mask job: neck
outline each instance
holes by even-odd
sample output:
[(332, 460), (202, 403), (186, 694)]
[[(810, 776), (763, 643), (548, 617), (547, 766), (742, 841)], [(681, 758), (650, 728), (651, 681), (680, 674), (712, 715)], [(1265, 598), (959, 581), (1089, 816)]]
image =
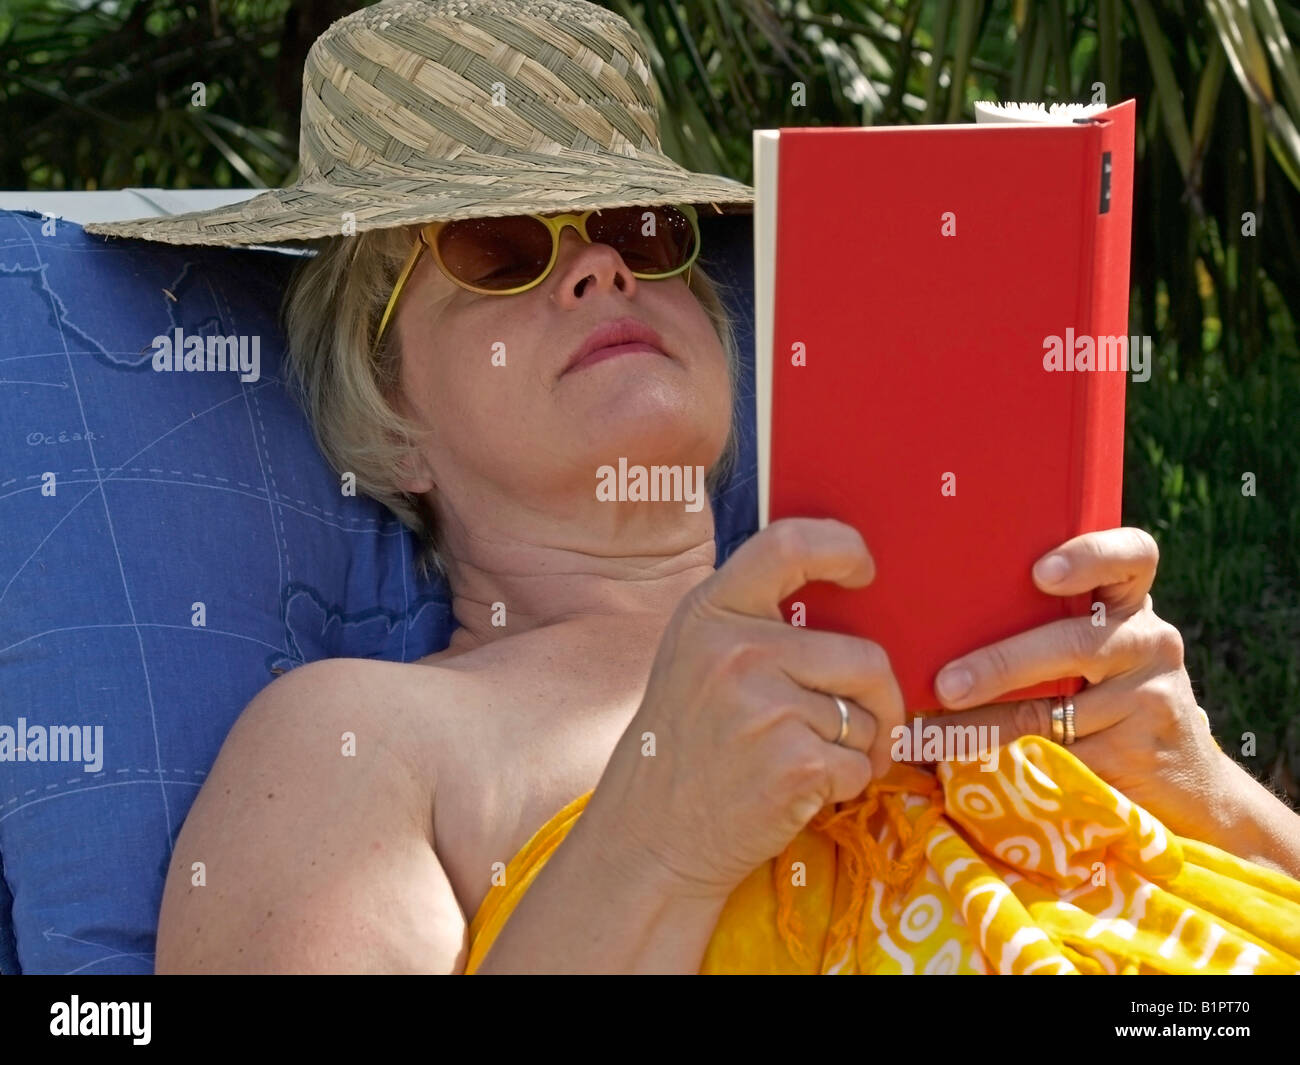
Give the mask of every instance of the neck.
[[(659, 633), (684, 596), (714, 572), (715, 552), (713, 517), (708, 505), (698, 514), (655, 515), (654, 521), (599, 523), (603, 528), (562, 526), (525, 538), (497, 524), (472, 536), (453, 516), (443, 515), (443, 556), (452, 592), (452, 612), (460, 627), (453, 634), (448, 653), (459, 654), (536, 628), (568, 622), (588, 622), (602, 627), (626, 622)], [(647, 515), (644, 506), (638, 504), (638, 518)]]

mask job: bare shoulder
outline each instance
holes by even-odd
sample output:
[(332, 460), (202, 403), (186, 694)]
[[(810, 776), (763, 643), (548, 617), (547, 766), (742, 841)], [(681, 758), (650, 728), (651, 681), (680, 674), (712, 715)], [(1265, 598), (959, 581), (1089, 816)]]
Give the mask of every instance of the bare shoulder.
[(420, 665), (345, 658), (319, 660), (299, 667), (264, 688), (240, 716), (227, 741), (241, 743), (244, 733), (253, 733), (262, 742), (278, 737), (307, 744), (302, 753), (307, 758), (339, 756), (344, 732), (354, 739), (357, 758), (368, 743), (374, 754), (391, 753), (405, 758), (411, 754), (406, 733), (414, 717), (412, 703), (417, 697), (434, 706), (448, 697), (448, 688), (456, 679), (450, 671)]
[(423, 756), (432, 745), (427, 734), (417, 734), (415, 698), (437, 703), (454, 697), (455, 678), (434, 667), (335, 658), (302, 666), (272, 683), (251, 702), (232, 729), (184, 825), (171, 858), (159, 925), (156, 968), (159, 972), (456, 972), (463, 968), (467, 923), (437, 856), (432, 836), (432, 804), (437, 774)]

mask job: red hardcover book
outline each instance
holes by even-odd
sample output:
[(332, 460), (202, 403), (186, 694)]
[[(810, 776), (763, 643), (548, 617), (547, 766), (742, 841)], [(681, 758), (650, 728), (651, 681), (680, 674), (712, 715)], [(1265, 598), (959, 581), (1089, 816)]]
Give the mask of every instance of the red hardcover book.
[[(852, 633), (876, 641), (887, 651), (910, 711), (935, 709), (934, 679), (944, 663), (987, 644), (1060, 618), (1089, 614), (1092, 596), (1052, 597), (1036, 589), (1030, 568), (1041, 555), (1079, 533), (1120, 526), (1125, 381), (1149, 373), (1150, 349), (1127, 336), (1135, 104), (1129, 101), (1112, 108), (1060, 114), (988, 108), (976, 125), (887, 128), (802, 128), (755, 132), (756, 344), (760, 526), (786, 516), (834, 517), (860, 530), (878, 566), (874, 584), (857, 591), (811, 582), (783, 604), (786, 618), (800, 600), (808, 627)], [(1001, 698), (1074, 694), (1083, 684), (1079, 678), (1060, 678)]]

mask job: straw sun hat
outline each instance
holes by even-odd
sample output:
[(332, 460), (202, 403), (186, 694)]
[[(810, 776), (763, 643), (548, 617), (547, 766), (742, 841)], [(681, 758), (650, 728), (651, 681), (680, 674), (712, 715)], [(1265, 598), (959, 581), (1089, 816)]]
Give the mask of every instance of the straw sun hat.
[(677, 203), (712, 205), (722, 212), (751, 210), (754, 190), (729, 178), (691, 173), (662, 154), (651, 71), (644, 44), (624, 18), (584, 0), (385, 0), (335, 22), (315, 42), (304, 65), (299, 180), (234, 205), (169, 217), (86, 225), (87, 232), (177, 244), (238, 245), (307, 240), (406, 224), (479, 217)]

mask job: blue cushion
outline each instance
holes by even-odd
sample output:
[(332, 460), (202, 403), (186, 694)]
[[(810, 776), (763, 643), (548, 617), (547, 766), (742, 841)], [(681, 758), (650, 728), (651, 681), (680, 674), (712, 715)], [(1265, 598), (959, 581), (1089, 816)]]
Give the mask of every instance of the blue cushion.
[[(453, 628), (446, 587), (416, 577), (414, 537), (369, 498), (348, 496), (315, 447), (305, 420), (283, 387), (277, 313), (294, 257), (276, 252), (178, 247), (91, 238), (66, 221), (46, 236), (40, 216), (0, 211), (0, 300), (6, 327), (0, 334), (0, 759), (0, 973), (151, 972), (157, 916), (171, 845), (229, 729), (249, 700), (279, 673), (311, 660), (340, 656), (410, 661), (445, 647)], [(741, 341), (740, 462), (714, 498), (720, 562), (755, 529), (750, 221), (743, 217), (704, 219), (705, 261), (724, 282)], [(180, 328), (185, 335), (259, 336), (260, 378), (243, 383), (235, 373), (159, 373), (152, 370), (153, 338)], [(97, 745), (61, 761), (42, 759), (36, 732), (72, 727)], [(22, 723), (32, 761), (5, 755), (5, 733)]]

